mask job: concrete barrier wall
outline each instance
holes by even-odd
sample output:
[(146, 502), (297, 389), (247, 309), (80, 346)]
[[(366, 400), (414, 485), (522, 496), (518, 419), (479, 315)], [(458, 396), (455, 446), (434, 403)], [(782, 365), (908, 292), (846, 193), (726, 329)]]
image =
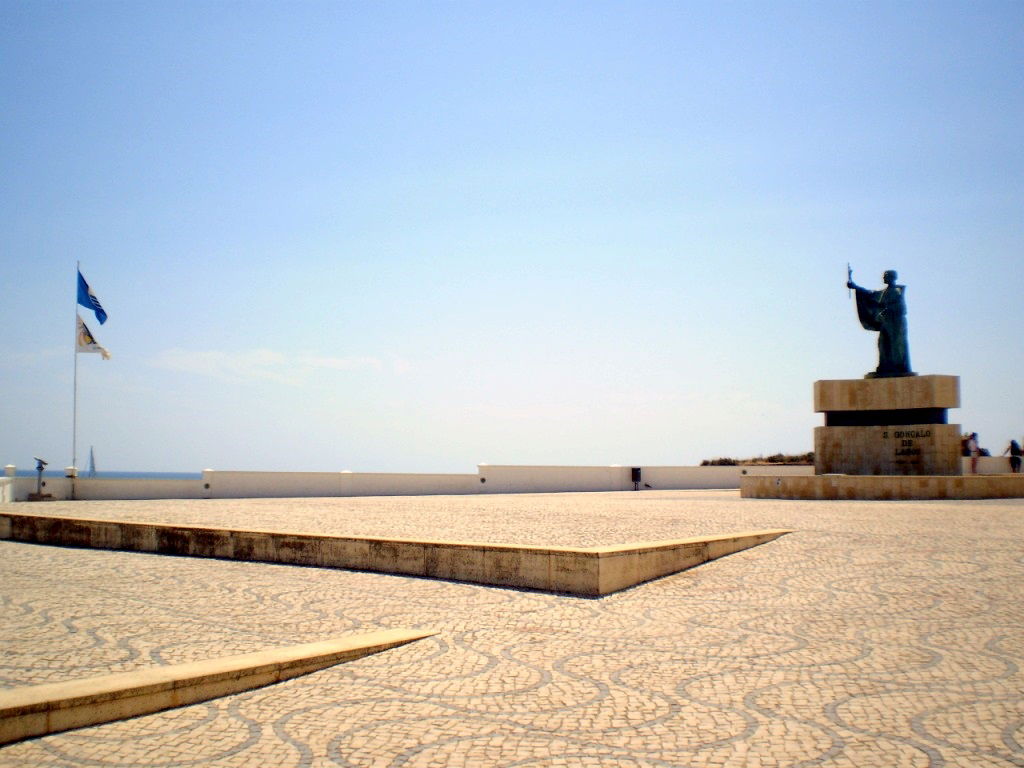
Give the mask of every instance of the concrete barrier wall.
[(313, 473), (283, 472), (215, 471), (205, 470), (201, 486), (210, 486), (205, 491), (208, 498), (301, 497), (331, 497), (385, 495), (442, 495), (475, 493), (479, 484), (477, 476), (469, 474), (362, 473), (344, 472), (327, 472)]
[(667, 490), (682, 489), (735, 489), (740, 487), (741, 477), (748, 475), (813, 475), (813, 465), (749, 465), (745, 466), (654, 467), (642, 467), (642, 488), (648, 485), (653, 489)]
[(334, 497), (342, 495), (342, 472), (269, 472), (247, 471), (220, 471), (204, 470), (201, 483), (207, 498), (254, 498), (277, 497), (281, 498), (304, 497)]
[[(42, 489), (43, 494), (51, 494), (55, 500), (63, 500), (71, 498), (71, 484), (69, 479), (60, 477), (44, 477)], [(35, 493), (37, 489), (37, 477), (13, 477), (13, 496), (12, 501), (26, 501), (30, 493)]]
[(615, 466), (537, 466), (479, 465), (478, 470), (479, 493), (527, 493), (560, 492), (612, 491), (632, 489), (629, 467)]
[(477, 474), (422, 474), (400, 473), (346, 473), (341, 473), (341, 496), (397, 495), (458, 495), (479, 493), (481, 485)]
[[(189, 498), (256, 498), (333, 497), (387, 495), (458, 495), (480, 493), (522, 493), (608, 491), (633, 490), (629, 466), (544, 466), (480, 465), (476, 474), (215, 471), (206, 469), (200, 478), (78, 478), (74, 481), (60, 477), (45, 477), (43, 491), (57, 500), (76, 499), (90, 500)], [(712, 488), (739, 489), (741, 477), (747, 474), (813, 475), (813, 468), (806, 465), (789, 466), (701, 467), (641, 467), (642, 487), (658, 490)], [(36, 489), (36, 477), (0, 477), (0, 503), (26, 500)], [(1005, 459), (982, 459), (986, 467), (1009, 464)]]
[[(42, 493), (51, 495), (54, 500), (113, 500), (193, 498), (204, 498), (203, 480), (196, 478), (76, 478), (72, 487), (72, 479), (61, 477), (43, 477)], [(0, 501), (26, 501), (37, 489), (37, 477), (15, 477), (10, 485), (7, 497), (0, 491)]]
[(80, 500), (139, 499), (155, 499), (172, 498), (193, 499), (204, 498), (203, 480), (196, 478), (80, 478), (75, 481), (75, 498)]
[[(630, 466), (534, 466), (512, 465), (480, 465), (477, 472), (482, 480), (480, 491), (484, 493), (530, 493), (576, 491), (610, 491), (633, 490)], [(813, 475), (813, 465), (752, 466), (641, 466), (641, 489), (665, 490), (704, 489), (738, 489), (743, 475)]]

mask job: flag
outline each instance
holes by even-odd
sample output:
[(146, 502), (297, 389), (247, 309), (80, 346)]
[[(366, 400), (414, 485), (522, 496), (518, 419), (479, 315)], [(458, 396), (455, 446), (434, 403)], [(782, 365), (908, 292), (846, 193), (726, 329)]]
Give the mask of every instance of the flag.
[(78, 304), (94, 311), (97, 319), (101, 325), (105, 323), (107, 315), (99, 301), (87, 283), (79, 270), (78, 273)]
[(97, 353), (101, 354), (103, 359), (110, 359), (110, 354), (107, 349), (99, 345), (83, 321), (80, 315), (77, 315), (76, 353)]

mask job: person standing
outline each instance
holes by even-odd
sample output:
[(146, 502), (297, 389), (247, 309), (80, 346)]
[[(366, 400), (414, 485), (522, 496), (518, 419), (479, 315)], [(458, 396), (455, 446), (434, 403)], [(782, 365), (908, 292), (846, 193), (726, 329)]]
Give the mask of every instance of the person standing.
[(978, 439), (978, 435), (976, 432), (972, 432), (967, 442), (967, 450), (970, 457), (971, 474), (977, 474), (978, 457), (980, 456), (980, 449)]
[(1022, 449), (1020, 444), (1012, 438), (1009, 445), (1002, 455), (1009, 455), (1009, 460), (1012, 473), (1020, 473), (1022, 460)]

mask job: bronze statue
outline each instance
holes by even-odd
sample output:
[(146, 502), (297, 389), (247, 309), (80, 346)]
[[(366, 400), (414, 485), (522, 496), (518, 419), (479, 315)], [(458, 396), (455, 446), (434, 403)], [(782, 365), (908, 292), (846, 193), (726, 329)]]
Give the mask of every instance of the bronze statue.
[(847, 287), (855, 290), (858, 316), (861, 324), (865, 329), (878, 332), (879, 361), (876, 371), (866, 374), (865, 378), (903, 377), (917, 375), (911, 370), (907, 335), (906, 308), (904, 298), (905, 286), (896, 284), (897, 274), (895, 270), (887, 270), (882, 277), (886, 287), (879, 291), (872, 291), (856, 285), (852, 280), (852, 270), (848, 270)]

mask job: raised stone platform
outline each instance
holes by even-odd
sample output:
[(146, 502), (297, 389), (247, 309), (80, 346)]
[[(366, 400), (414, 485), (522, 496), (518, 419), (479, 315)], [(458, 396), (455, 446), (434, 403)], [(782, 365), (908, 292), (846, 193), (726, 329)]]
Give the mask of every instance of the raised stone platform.
[(960, 425), (947, 423), (947, 409), (960, 406), (959, 377), (947, 375), (906, 376), (908, 377), (815, 381), (814, 386), (814, 410), (825, 415), (825, 425), (814, 429), (815, 476), (748, 476), (741, 478), (741, 497), (816, 500), (922, 500), (1011, 498), (1024, 497), (1024, 475), (961, 475)]
[(1024, 497), (1024, 475), (1008, 475), (918, 476), (817, 475), (813, 476), (750, 476), (742, 478), (741, 497), (748, 498), (815, 500), (937, 500), (1017, 498)]
[(0, 539), (40, 544), (353, 569), (531, 589), (589, 597), (599, 597), (773, 540), (791, 531), (782, 529), (762, 530), (681, 539), (584, 548), (518, 545), (462, 541), (434, 541), (369, 537), (339, 536), (45, 516), (0, 512)]
[(170, 665), (64, 682), (0, 690), (0, 745), (44, 735), (129, 718), (204, 701), (269, 685), (431, 636), (437, 632), (399, 629), (379, 631), (356, 636), (176, 665)]

